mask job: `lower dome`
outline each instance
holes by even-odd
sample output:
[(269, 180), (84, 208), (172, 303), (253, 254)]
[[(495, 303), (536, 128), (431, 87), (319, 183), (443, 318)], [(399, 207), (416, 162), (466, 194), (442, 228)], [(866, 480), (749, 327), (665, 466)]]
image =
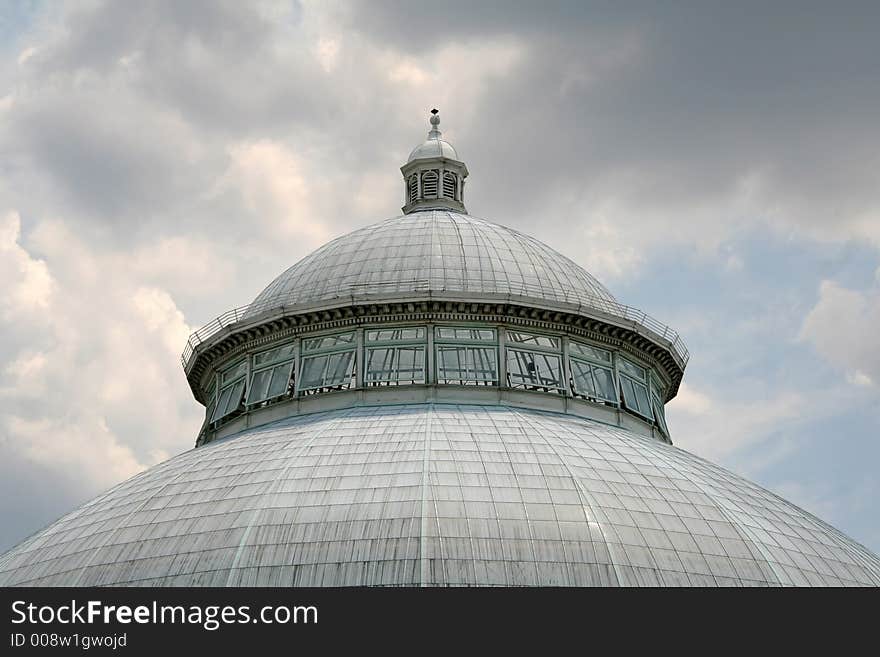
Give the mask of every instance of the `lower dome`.
[(611, 426), (575, 417), (497, 406), (408, 405), (355, 408), (292, 418), (253, 429), (179, 455), (120, 484), (0, 556), (0, 585), (294, 586), (433, 585), (671, 586), (685, 585), (880, 585), (880, 558), (811, 515), (762, 488), (679, 449)]

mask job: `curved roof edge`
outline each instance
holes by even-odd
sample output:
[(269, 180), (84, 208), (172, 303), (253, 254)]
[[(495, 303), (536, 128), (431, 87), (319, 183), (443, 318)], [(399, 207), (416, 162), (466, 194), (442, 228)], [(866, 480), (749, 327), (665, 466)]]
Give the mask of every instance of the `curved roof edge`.
[(488, 302), (516, 303), (548, 310), (566, 311), (592, 318), (622, 320), (632, 325), (626, 328), (642, 328), (648, 338), (655, 338), (661, 345), (665, 342), (681, 368), (685, 368), (689, 360), (689, 351), (681, 336), (672, 328), (637, 308), (595, 297), (595, 304), (566, 304), (558, 302), (553, 308), (548, 307), (547, 301), (523, 295), (489, 295), (483, 296), (472, 294), (465, 297), (428, 291), (423, 295), (411, 294), (404, 297), (397, 294), (382, 296), (372, 293), (367, 289), (355, 292), (319, 303), (302, 304), (289, 306), (279, 305), (277, 299), (272, 298), (228, 310), (192, 333), (189, 337), (181, 356), (181, 365), (187, 372), (196, 350), (223, 330), (239, 324), (243, 327), (258, 325), (281, 316), (293, 316), (353, 305), (365, 305), (395, 301), (401, 302), (427, 300), (483, 303)]

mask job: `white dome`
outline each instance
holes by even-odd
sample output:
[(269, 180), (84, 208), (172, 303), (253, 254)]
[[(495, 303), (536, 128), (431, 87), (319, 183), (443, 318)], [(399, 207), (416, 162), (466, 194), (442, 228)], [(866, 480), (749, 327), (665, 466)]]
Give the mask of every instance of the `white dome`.
[(880, 560), (858, 544), (806, 512), (763, 489), (683, 450), (591, 420), (515, 408), (419, 404), (349, 409), (292, 418), (246, 431), (180, 455), (111, 489), (0, 556), (0, 585), (286, 586), (443, 585), (675, 586), (680, 585), (880, 585)]
[(411, 162), (417, 159), (439, 158), (440, 157), (458, 161), (459, 159), (454, 147), (445, 140), (439, 139), (429, 138), (411, 152), (407, 161)]
[(252, 303), (249, 314), (277, 308), (307, 307), (364, 297), (432, 298), (500, 301), (527, 299), (555, 307), (564, 304), (611, 310), (617, 304), (610, 292), (586, 270), (539, 241), (509, 228), (467, 215), (445, 210), (431, 210), (411, 213), (360, 229), (330, 242), (304, 258), (277, 277)]

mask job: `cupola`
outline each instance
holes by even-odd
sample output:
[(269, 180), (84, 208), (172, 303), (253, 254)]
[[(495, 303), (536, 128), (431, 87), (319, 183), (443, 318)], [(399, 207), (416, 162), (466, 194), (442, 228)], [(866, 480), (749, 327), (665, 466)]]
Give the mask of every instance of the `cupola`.
[(441, 138), (439, 111), (433, 108), (429, 119), (431, 128), (425, 141), (412, 151), (407, 162), (401, 168), (405, 183), (405, 204), (401, 210), (406, 214), (423, 210), (446, 209), (467, 213), (463, 201), (464, 184), (468, 173), (466, 165), (461, 161), (452, 145)]

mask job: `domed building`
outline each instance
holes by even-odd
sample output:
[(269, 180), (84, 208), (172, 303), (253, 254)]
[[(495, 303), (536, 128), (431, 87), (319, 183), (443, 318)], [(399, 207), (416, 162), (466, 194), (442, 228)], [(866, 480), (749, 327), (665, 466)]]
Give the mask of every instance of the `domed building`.
[(131, 478), (57, 521), (0, 557), (0, 585), (289, 586), (586, 586), (879, 585), (880, 558), (824, 522), (764, 489), (672, 445), (663, 406), (677, 395), (689, 354), (675, 330), (620, 302), (584, 268), (525, 234), (468, 214), (464, 204), (467, 168), (441, 134), (435, 110), (429, 135), (404, 164), (404, 214), (333, 240), (282, 273), (249, 305), (223, 315), (191, 337), (181, 360), (194, 395), (207, 409), (195, 448)]

